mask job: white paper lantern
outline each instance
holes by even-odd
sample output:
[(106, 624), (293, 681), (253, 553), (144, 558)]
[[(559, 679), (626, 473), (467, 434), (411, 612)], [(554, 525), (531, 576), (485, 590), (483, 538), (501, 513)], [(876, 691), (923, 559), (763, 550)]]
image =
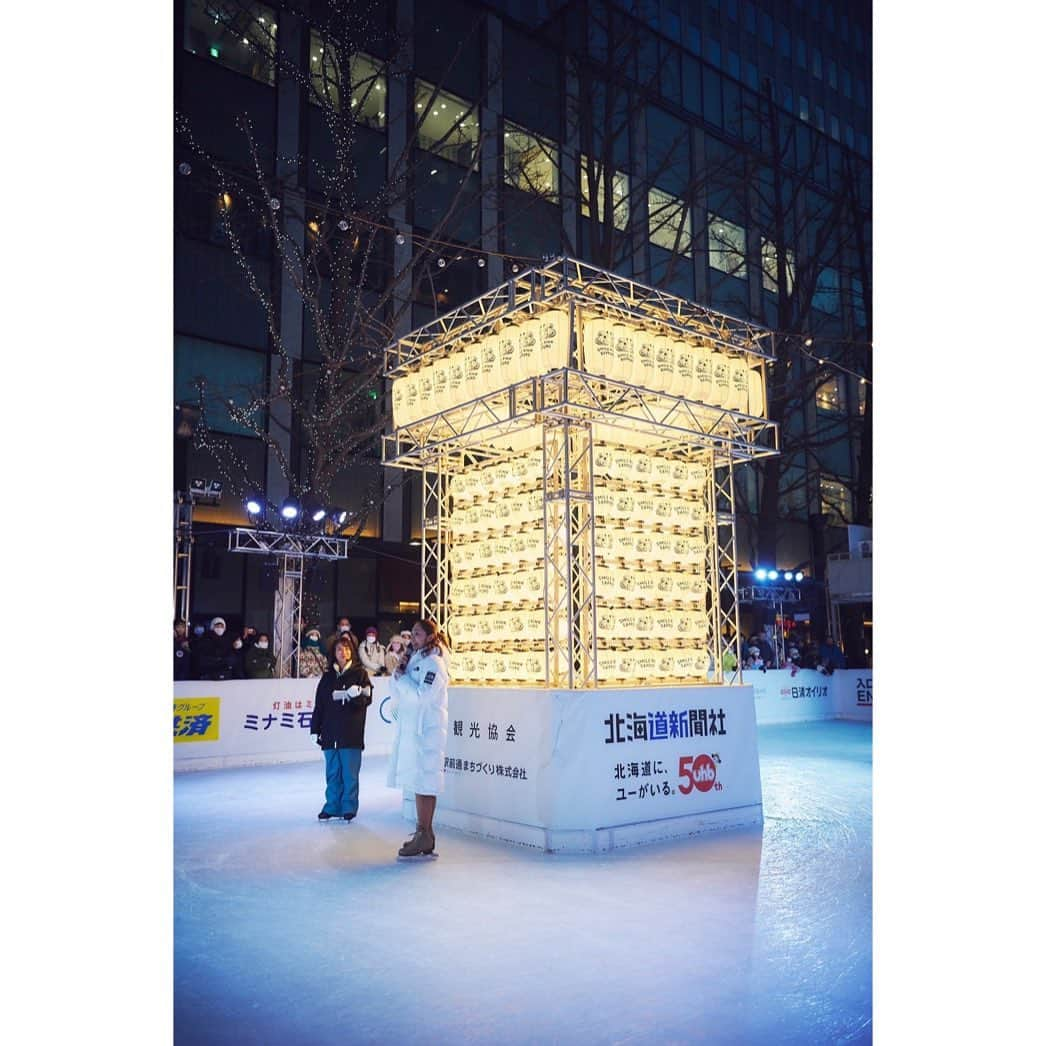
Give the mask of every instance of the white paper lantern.
[(469, 344), (462, 353), (464, 366), (463, 402), (467, 402), (482, 394), (482, 388), (480, 383), (482, 367), (482, 338)]
[(445, 411), (449, 404), (449, 371), (450, 361), (448, 357), (444, 357), (433, 362), (430, 369), (432, 377), (432, 403), (431, 410), (433, 414)]
[(619, 661), (620, 655), (614, 648), (597, 652), (597, 671), (600, 681), (612, 683), (619, 681), (620, 677)]
[(542, 371), (541, 366), (541, 318), (532, 318), (519, 325), (518, 356), (516, 370), (519, 380), (539, 375)]
[(520, 377), (518, 368), (519, 362), (518, 346), (519, 342), (519, 328), (512, 324), (507, 324), (502, 327), (498, 340), (500, 379), (503, 386), (515, 383)]
[(676, 561), (673, 557), (672, 535), (662, 533), (656, 533), (651, 536), (652, 546), (652, 557), (655, 562), (660, 563), (663, 569), (672, 567)]
[(567, 313), (560, 309), (548, 309), (539, 316), (540, 328), (540, 368), (538, 373), (543, 373), (568, 367), (570, 351), (569, 340), (569, 318)]
[(658, 391), (669, 392), (675, 380), (675, 353), (673, 340), (670, 336), (663, 334), (657, 334), (654, 339), (654, 383), (652, 387)]
[(635, 452), (622, 447), (616, 447), (612, 453), (611, 477), (623, 483), (632, 483), (632, 460)]
[(653, 640), (654, 636), (654, 611), (649, 609), (636, 609), (636, 635), (639, 642), (645, 647), (649, 647)]
[(524, 656), (525, 663), (526, 681), (533, 684), (543, 684), (545, 680), (545, 657), (544, 653), (528, 652)]
[(673, 344), (674, 352), (673, 356), (674, 370), (673, 382), (669, 390), (673, 395), (689, 398), (692, 392), (694, 381), (694, 347), (684, 339), (676, 338)]
[(653, 538), (650, 532), (636, 534), (635, 553), (637, 562), (645, 565), (653, 563)]
[(613, 608), (605, 606), (598, 606), (596, 614), (596, 633), (598, 641), (601, 645), (605, 643), (609, 644), (618, 642), (620, 637), (617, 626), (617, 611)]
[(500, 389), (506, 383), (502, 381), (500, 366), (499, 339), (497, 335), (489, 335), (480, 341), (480, 370), (477, 395), (487, 395)]
[(618, 529), (613, 531), (613, 552), (614, 558), (630, 563), (636, 560), (636, 533), (629, 530)]
[(635, 581), (634, 596), (645, 603), (652, 603), (657, 601), (657, 581), (656, 570), (637, 570), (634, 574)]
[(395, 379), (392, 383), (392, 402), (393, 424), (397, 429), (407, 424), (407, 408), (406, 385), (408, 376)]
[(652, 460), (651, 482), (663, 492), (671, 492), (675, 490), (672, 477), (672, 459), (657, 457)]
[(691, 397), (695, 401), (706, 403), (712, 403), (713, 379), (713, 352), (709, 345), (702, 343), (696, 347), (694, 355), (694, 379)]
[(612, 327), (613, 339), (612, 359), (610, 377), (620, 382), (631, 382), (633, 377), (635, 362), (635, 329), (629, 325), (621, 322), (615, 322)]
[(656, 667), (657, 661), (656, 654), (648, 650), (641, 649), (634, 652), (635, 663), (634, 678), (638, 681), (656, 683)]
[(748, 393), (749, 397), (748, 412), (751, 416), (765, 418), (765, 402), (763, 378), (761, 370), (757, 367), (750, 368), (748, 383)]
[(650, 457), (644, 453), (633, 453), (632, 458), (632, 471), (633, 481), (641, 486), (645, 487), (650, 483), (650, 479), (652, 468), (652, 462)]
[(635, 337), (634, 346), (635, 367), (632, 383), (650, 389), (656, 389), (655, 335), (651, 330), (639, 329)]
[(603, 317), (586, 317), (583, 324), (584, 362), (585, 371), (592, 374), (609, 377), (614, 365), (614, 337), (613, 324)]
[(425, 418), (430, 416), (435, 410), (432, 366), (430, 364), (421, 368), (417, 374), (418, 392), (418, 418)]
[(712, 372), (713, 376), (713, 386), (710, 401), (713, 405), (724, 407), (728, 404), (730, 394), (729, 385), (730, 364), (729, 357), (722, 353), (717, 352), (713, 354)]
[(746, 360), (742, 357), (734, 357), (730, 359), (729, 372), (729, 398), (728, 405), (731, 410), (741, 412), (747, 411), (748, 403), (748, 377), (749, 369)]
[(675, 586), (674, 582), (675, 574), (669, 571), (660, 570), (655, 572), (656, 586), (656, 593), (658, 601), (664, 603), (669, 603), (674, 601), (675, 597)]
[(448, 380), (447, 401), (447, 409), (453, 409), (465, 403), (474, 397), (474, 393), (469, 393), (466, 381), (466, 352), (455, 352), (449, 358), (449, 363), (447, 369)]
[(593, 472), (594, 478), (608, 479), (612, 474), (613, 468), (612, 462), (614, 449), (610, 444), (600, 443), (593, 448)]

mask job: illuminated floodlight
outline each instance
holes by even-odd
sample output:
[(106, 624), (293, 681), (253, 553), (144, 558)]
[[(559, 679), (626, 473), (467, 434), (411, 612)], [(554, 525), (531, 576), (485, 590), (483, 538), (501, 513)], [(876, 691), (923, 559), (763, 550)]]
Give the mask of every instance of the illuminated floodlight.
[(804, 579), (804, 574), (801, 570), (795, 573), (795, 582), (800, 582)]
[(755, 571), (755, 575), (756, 579), (761, 581), (766, 580), (767, 576), (767, 572), (764, 568), (760, 568)]
[(300, 505), (292, 498), (286, 498), (282, 504), (280, 510), (280, 514), (283, 519), (289, 521), (295, 520), (300, 515)]
[(792, 581), (794, 576), (792, 571), (786, 571), (783, 576), (784, 576), (784, 580), (788, 581)]
[(767, 575), (770, 581), (775, 581), (778, 579), (778, 572), (775, 570), (770, 570)]
[(311, 515), (312, 522), (316, 523), (321, 521), (326, 517), (327, 513), (324, 508), (321, 507), (314, 510)]
[(261, 497), (255, 494), (250, 494), (245, 500), (245, 508), (249, 515), (254, 516), (260, 515), (263, 511), (264, 503)]
[(332, 509), (331, 512), (332, 517), (338, 526), (343, 526), (346, 522), (348, 518), (348, 512), (344, 509), (336, 510)]

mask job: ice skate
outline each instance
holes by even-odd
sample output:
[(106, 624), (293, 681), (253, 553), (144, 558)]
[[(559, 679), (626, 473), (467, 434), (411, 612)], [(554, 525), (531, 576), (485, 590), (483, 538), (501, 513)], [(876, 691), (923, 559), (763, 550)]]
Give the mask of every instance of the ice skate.
[(435, 846), (435, 840), (434, 833), (418, 829), (412, 838), (401, 847), (398, 853), (398, 857), (413, 857), (433, 854)]

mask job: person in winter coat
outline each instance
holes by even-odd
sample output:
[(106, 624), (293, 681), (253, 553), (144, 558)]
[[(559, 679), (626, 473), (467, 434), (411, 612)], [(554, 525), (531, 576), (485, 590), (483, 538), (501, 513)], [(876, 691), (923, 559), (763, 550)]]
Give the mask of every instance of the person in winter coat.
[(226, 624), (223, 618), (216, 617), (211, 620), (209, 630), (191, 645), (195, 666), (194, 677), (201, 680), (225, 680), (235, 678), (235, 666), (231, 645), (226, 636)]
[(311, 732), (324, 753), (326, 778), (325, 803), (318, 815), (319, 821), (339, 817), (349, 822), (357, 815), (359, 803), (359, 774), (364, 746), (366, 711), (372, 700), (370, 680), (360, 662), (355, 643), (347, 636), (336, 641), (333, 662), (318, 683), (312, 717)]
[(187, 623), (182, 619), (177, 619), (174, 623), (174, 644), (173, 649), (174, 665), (173, 669), (174, 673), (173, 677), (175, 681), (188, 680), (191, 676), (191, 658), (190, 645), (187, 633)]
[(359, 649), (360, 658), (363, 666), (371, 676), (386, 674), (385, 659), (385, 647), (378, 642), (378, 631), (376, 627), (371, 626), (366, 629), (365, 636), (365, 641)]
[(407, 646), (399, 635), (394, 635), (390, 640), (386, 651), (385, 660), (386, 675), (393, 675), (400, 664), (404, 659)]
[(275, 677), (275, 658), (269, 647), (269, 636), (265, 633), (260, 633), (255, 644), (244, 651), (244, 676), (249, 679), (270, 679)]
[(397, 728), (389, 763), (388, 786), (403, 788), (404, 799), (414, 795), (417, 814), (417, 831), (399, 850), (399, 857), (411, 857), (434, 852), (435, 840), (432, 826), (437, 797), (444, 787), (444, 766), (448, 721), (448, 644), (436, 623), (431, 620), (417, 621), (412, 630), (413, 653), (396, 668), (392, 680)]
[(324, 651), (320, 630), (314, 627), (309, 629), (306, 633), (299, 650), (299, 677), (310, 678), (322, 677), (329, 667), (329, 661)]
[(347, 616), (342, 616), (337, 621), (334, 632), (325, 638), (325, 643), (328, 656), (333, 660), (334, 647), (337, 640), (344, 634), (348, 633), (358, 649), (359, 642), (358, 638), (352, 630), (351, 620)]

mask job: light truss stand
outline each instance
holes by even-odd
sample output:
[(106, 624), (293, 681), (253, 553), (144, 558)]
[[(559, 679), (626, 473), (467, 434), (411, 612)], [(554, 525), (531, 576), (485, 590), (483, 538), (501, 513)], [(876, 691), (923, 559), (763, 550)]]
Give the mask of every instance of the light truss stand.
[(298, 673), (298, 659), (302, 620), (304, 568), (306, 559), (334, 560), (347, 558), (349, 547), (348, 539), (319, 535), (310, 535), (236, 528), (229, 535), (229, 551), (276, 556), (278, 573), (274, 604), (273, 643), (277, 678), (297, 677)]
[(423, 617), (434, 619), (442, 632), (447, 630), (449, 612), (449, 532), (447, 522), (449, 518), (448, 478), (445, 455), (439, 455), (432, 466), (422, 470), (422, 529), (421, 612)]
[(191, 496), (179, 492), (175, 497), (174, 516), (175, 549), (174, 562), (174, 618), (189, 621), (191, 601), (191, 566), (193, 539), (192, 531), (193, 505)]

